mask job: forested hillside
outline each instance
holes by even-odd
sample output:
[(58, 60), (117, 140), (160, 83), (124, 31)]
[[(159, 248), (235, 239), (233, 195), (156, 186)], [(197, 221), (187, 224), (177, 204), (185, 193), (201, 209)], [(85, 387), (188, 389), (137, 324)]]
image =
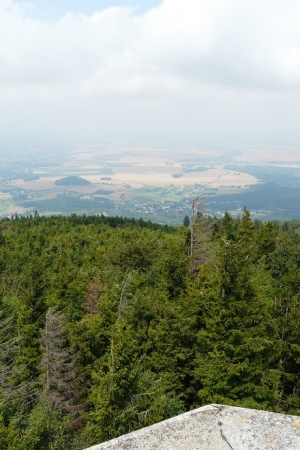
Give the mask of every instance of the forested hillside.
[(300, 344), (299, 340), (300, 322), (299, 294), (300, 280), (300, 221), (277, 223), (252, 221), (246, 208), (242, 217), (234, 220), (227, 214), (220, 220), (198, 216), (192, 230), (184, 225), (176, 228), (121, 218), (89, 217), (34, 217), (0, 221), (0, 269), (1, 273), (0, 324), (0, 450), (81, 449), (205, 404), (218, 403), (284, 412), (300, 415)]

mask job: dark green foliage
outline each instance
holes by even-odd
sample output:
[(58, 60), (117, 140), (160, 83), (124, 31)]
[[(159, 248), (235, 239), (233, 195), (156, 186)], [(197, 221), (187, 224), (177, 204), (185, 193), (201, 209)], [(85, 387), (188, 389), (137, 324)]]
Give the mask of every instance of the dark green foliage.
[(186, 215), (183, 220), (183, 224), (185, 227), (189, 227), (190, 225), (190, 219), (188, 215)]
[(0, 449), (80, 449), (145, 426), (207, 403), (217, 402), (300, 414), (300, 348), (299, 344), (300, 322), (299, 294), (300, 282), (300, 222), (272, 223), (253, 222), (246, 207), (241, 218), (233, 220), (228, 213), (220, 220), (197, 215), (191, 232), (187, 222), (176, 228), (133, 219), (100, 216), (42, 217), (36, 213), (34, 217), (0, 221), (0, 272), (1, 276), (0, 305)]
[(62, 409), (54, 406), (50, 403), (42, 401), (35, 405), (28, 415), (20, 414), (12, 417), (7, 427), (0, 418), (0, 449), (41, 450), (39, 449), (52, 450), (69, 449), (82, 448), (73, 446), (72, 441), (75, 443), (75, 441), (70, 423), (73, 417), (64, 415)]

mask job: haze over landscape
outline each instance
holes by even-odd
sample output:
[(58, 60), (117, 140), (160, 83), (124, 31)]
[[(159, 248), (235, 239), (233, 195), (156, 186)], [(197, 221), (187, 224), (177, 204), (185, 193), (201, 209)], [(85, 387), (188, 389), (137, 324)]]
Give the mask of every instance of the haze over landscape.
[[(220, 216), (227, 210), (236, 216), (247, 202), (255, 216), (264, 220), (297, 218), (300, 195), (299, 121), (300, 89), (300, 7), (298, 1), (251, 1), (147, 0), (63, 1), (34, 0), (30, 2), (6, 0), (0, 2), (0, 200), (0, 213), (5, 217), (14, 213), (29, 214), (37, 210), (44, 214), (79, 213), (139, 216), (162, 222), (180, 223), (184, 214), (189, 214), (192, 197), (199, 195), (209, 196), (207, 214)], [(54, 184), (68, 175), (82, 177), (92, 184), (88, 187), (65, 187)]]

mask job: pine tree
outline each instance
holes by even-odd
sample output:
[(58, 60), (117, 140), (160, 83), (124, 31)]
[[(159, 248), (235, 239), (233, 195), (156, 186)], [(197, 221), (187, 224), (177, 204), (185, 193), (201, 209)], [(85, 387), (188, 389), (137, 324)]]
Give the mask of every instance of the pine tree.
[(275, 345), (276, 337), (275, 325), (271, 320), (273, 303), (271, 281), (270, 277), (263, 266), (258, 267), (254, 262), (252, 256), (255, 245), (254, 227), (246, 210), (239, 226), (238, 233), (239, 241), (233, 243), (225, 239), (221, 241), (217, 255), (210, 265), (205, 268), (197, 281), (199, 288), (197, 302), (202, 314), (200, 328), (197, 335), (198, 350), (195, 362), (196, 381), (201, 384), (199, 394), (202, 404), (213, 402), (231, 404), (237, 404), (251, 407), (262, 408), (271, 407), (277, 394), (281, 373), (272, 365), (279, 353), (279, 347)]
[(188, 215), (186, 215), (183, 220), (183, 226), (188, 227), (190, 226), (190, 219)]
[(190, 227), (191, 233), (191, 245), (190, 254), (191, 258), (190, 273), (194, 276), (198, 273), (199, 267), (204, 265), (208, 263), (212, 256), (212, 246), (210, 245), (211, 241), (212, 233), (212, 227), (213, 223), (208, 218), (204, 216), (203, 212), (204, 206), (204, 199), (200, 196), (193, 200), (192, 207), (192, 219)]
[(14, 371), (15, 358), (18, 346), (19, 338), (15, 336), (14, 329), (15, 328), (12, 316), (8, 317), (5, 317), (5, 311), (1, 311), (0, 314), (0, 397), (3, 399), (11, 394), (14, 390), (12, 378)]

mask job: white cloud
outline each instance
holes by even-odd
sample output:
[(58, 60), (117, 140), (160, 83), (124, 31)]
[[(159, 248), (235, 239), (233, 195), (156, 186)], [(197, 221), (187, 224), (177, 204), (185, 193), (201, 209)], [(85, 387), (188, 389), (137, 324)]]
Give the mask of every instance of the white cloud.
[[(294, 100), (300, 93), (300, 5), (298, 0), (170, 0), (163, 0), (161, 5), (140, 16), (133, 15), (131, 7), (115, 7), (96, 12), (91, 16), (68, 14), (56, 22), (46, 23), (30, 18), (30, 10), (18, 6), (12, 0), (0, 1), (0, 100), (2, 104), (1, 121), (9, 129), (26, 130), (31, 134), (37, 126), (41, 133), (62, 133), (64, 129), (69, 133), (101, 135), (102, 129), (112, 134), (121, 131), (133, 134), (138, 129), (150, 134), (183, 135), (209, 133), (217, 135), (221, 133), (232, 135), (237, 132), (236, 127), (248, 137), (253, 133), (271, 135), (273, 123), (277, 128), (273, 133), (290, 134), (298, 138), (298, 129), (293, 118), (299, 109)], [(282, 101), (291, 108), (289, 115), (293, 119), (287, 124), (278, 105)], [(262, 116), (261, 111), (270, 116), (266, 120)], [(29, 117), (23, 118), (26, 112), (30, 111)], [(101, 119), (97, 122), (95, 115)]]

